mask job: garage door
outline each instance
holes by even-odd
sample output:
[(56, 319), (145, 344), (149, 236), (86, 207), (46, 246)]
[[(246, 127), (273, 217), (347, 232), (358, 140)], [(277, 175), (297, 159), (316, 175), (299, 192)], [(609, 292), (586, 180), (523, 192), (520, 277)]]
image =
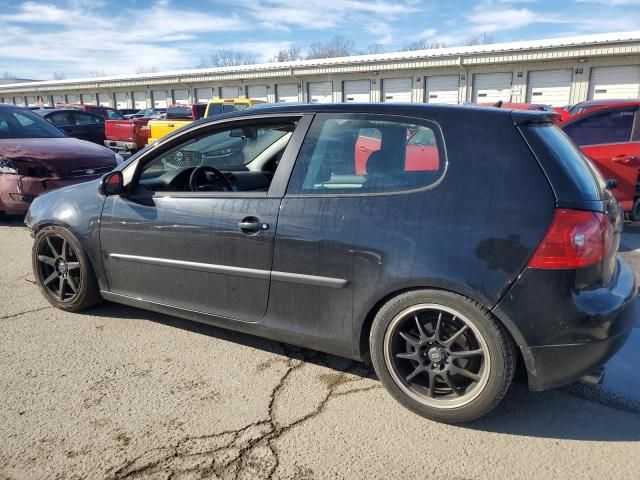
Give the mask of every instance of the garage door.
[(180, 90), (175, 90), (173, 91), (174, 99), (174, 103), (178, 105), (188, 105), (189, 103), (189, 91), (185, 89), (178, 89)]
[(247, 97), (251, 99), (261, 100), (264, 101), (268, 101), (268, 89), (266, 85), (251, 85), (247, 87)]
[(617, 67), (600, 67), (592, 68), (589, 89), (589, 99), (595, 100), (604, 99), (635, 99), (640, 98), (640, 66), (621, 66)]
[(196, 88), (195, 91), (196, 99), (196, 103), (206, 103), (213, 98), (212, 89), (213, 88)]
[(343, 102), (371, 102), (371, 85), (370, 80), (352, 80), (343, 82)]
[(95, 94), (91, 93), (83, 93), (82, 96), (82, 103), (84, 104), (91, 105), (95, 105), (96, 103), (96, 99)]
[(530, 103), (539, 103), (557, 106), (561, 106), (568, 105), (570, 101), (571, 86), (572, 78), (572, 70), (568, 69), (564, 70), (530, 71), (528, 75), (526, 101)]
[(277, 86), (277, 102), (284, 103), (297, 102), (299, 101), (298, 86), (297, 84), (282, 84)]
[(308, 98), (310, 103), (333, 103), (333, 86), (332, 82), (312, 82), (308, 84)]
[(234, 99), (239, 97), (239, 87), (235, 86), (228, 86), (226, 87), (221, 87), (220, 90), (220, 97), (224, 99)]
[(133, 94), (134, 107), (133, 108), (141, 110), (147, 108), (147, 105), (146, 92), (142, 91), (134, 91)]
[(68, 94), (66, 97), (66, 98), (67, 103), (71, 103), (74, 104), (79, 102), (79, 100), (78, 95), (74, 94)]
[(387, 102), (412, 102), (412, 78), (395, 78), (391, 79), (382, 79), (382, 101)]
[(110, 105), (109, 95), (106, 93), (98, 93), (97, 100), (98, 98), (98, 103), (99, 105), (109, 107)]
[(51, 106), (51, 97), (48, 95), (41, 95), (43, 96), (38, 96), (36, 100), (38, 105), (41, 106)]
[(115, 94), (115, 98), (116, 108), (119, 109), (124, 109), (128, 108), (127, 96), (126, 92), (118, 92), (116, 93)]
[(36, 97), (34, 96), (27, 96), (26, 98), (27, 106), (36, 106)]
[(168, 104), (167, 99), (167, 91), (162, 90), (164, 91), (152, 91), (152, 95), (153, 103), (154, 108), (166, 108)]
[(473, 77), (473, 92), (472, 101), (480, 103), (494, 103), (500, 100), (508, 103), (511, 99), (512, 72), (506, 73), (476, 74)]
[(425, 78), (425, 103), (459, 104), (459, 75), (441, 75), (439, 76), (430, 76)]
[(54, 106), (58, 104), (63, 103), (65, 102), (64, 97), (63, 95), (55, 95), (53, 96)]

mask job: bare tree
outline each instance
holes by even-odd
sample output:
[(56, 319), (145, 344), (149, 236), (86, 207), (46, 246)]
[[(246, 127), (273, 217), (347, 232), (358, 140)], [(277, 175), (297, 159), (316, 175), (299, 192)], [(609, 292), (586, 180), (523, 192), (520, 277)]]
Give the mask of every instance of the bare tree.
[(15, 79), (16, 77), (17, 76), (13, 73), (8, 71), (4, 71), (1, 75), (2, 80)]
[(431, 49), (436, 49), (443, 48), (446, 46), (445, 42), (442, 42), (425, 39), (422, 39), (405, 45), (402, 49), (402, 51), (411, 51)]
[(220, 49), (209, 54), (208, 58), (203, 59), (200, 66), (201, 68), (210, 67), (222, 67), (244, 65), (248, 65), (257, 63), (257, 56), (253, 53), (231, 49)]
[(284, 49), (280, 49), (277, 55), (275, 56), (274, 61), (279, 62), (292, 61), (301, 60), (302, 58), (300, 47), (294, 46)]
[(464, 46), (482, 45), (489, 44), (493, 43), (494, 39), (492, 35), (486, 32), (481, 33), (481, 34), (470, 37), (464, 40)]
[(354, 50), (355, 45), (353, 41), (340, 35), (335, 35), (335, 36), (325, 41), (317, 42), (310, 45), (307, 59), (332, 58), (352, 55)]
[(377, 43), (371, 43), (373, 44), (368, 45), (366, 51), (367, 54), (374, 54), (385, 53), (385, 49), (381, 44)]
[(62, 72), (53, 72), (51, 79), (54, 80), (62, 80), (66, 79), (66, 75)]
[(97, 78), (106, 76), (106, 74), (104, 70), (97, 70), (89, 72), (90, 77)]
[(134, 73), (137, 74), (152, 73), (156, 73), (158, 70), (158, 68), (154, 66), (150, 67), (142, 66), (137, 66), (135, 69)]

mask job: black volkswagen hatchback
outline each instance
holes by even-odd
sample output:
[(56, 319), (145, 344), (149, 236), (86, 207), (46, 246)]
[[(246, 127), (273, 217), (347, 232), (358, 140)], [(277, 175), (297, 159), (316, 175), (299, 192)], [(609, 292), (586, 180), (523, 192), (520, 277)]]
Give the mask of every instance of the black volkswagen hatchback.
[(630, 330), (636, 289), (633, 271), (616, 255), (622, 226), (620, 212), (613, 195), (592, 165), (553, 123), (548, 113), (465, 107), (378, 104), (269, 106), (196, 122), (139, 153), (97, 182), (81, 184), (45, 194), (32, 203), (26, 222), (35, 237), (32, 263), (41, 292), (57, 308), (76, 312), (104, 299), (259, 335), (355, 359), (370, 360), (383, 384), (400, 403), (426, 417), (445, 422), (466, 422), (484, 415), (498, 403), (511, 384), (517, 362), (522, 362), (534, 391), (569, 383), (604, 363), (624, 342)]

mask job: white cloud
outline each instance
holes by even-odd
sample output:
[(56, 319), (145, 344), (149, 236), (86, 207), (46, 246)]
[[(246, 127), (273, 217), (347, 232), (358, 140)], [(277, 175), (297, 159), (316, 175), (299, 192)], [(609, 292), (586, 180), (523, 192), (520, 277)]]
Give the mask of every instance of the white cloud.
[[(485, 4), (475, 8), (473, 12), (467, 16), (467, 20), (473, 25), (474, 32), (484, 32), (491, 33), (503, 30), (515, 29), (538, 23), (565, 23), (565, 21), (554, 17), (542, 15), (534, 12), (527, 8), (508, 8), (497, 7)], [(567, 18), (566, 22), (571, 21)]]

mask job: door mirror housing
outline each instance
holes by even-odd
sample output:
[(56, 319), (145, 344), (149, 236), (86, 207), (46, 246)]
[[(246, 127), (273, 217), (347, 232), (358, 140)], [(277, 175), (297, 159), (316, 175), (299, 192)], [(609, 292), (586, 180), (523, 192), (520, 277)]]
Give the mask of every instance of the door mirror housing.
[(123, 175), (121, 171), (113, 171), (104, 175), (99, 182), (98, 187), (99, 192), (104, 196), (117, 195), (123, 193), (124, 189), (124, 182)]

